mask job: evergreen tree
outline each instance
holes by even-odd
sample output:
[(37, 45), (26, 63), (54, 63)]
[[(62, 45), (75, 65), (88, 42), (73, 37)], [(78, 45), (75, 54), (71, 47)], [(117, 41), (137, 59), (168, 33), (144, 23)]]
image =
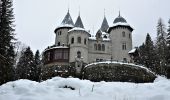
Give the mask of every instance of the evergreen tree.
[(34, 57), (34, 70), (33, 70), (35, 74), (34, 79), (34, 81), (39, 81), (41, 69), (40, 66), (41, 63), (39, 50), (37, 50)]
[(144, 50), (144, 54), (145, 56), (143, 60), (145, 61), (144, 64), (144, 65), (153, 71), (156, 71), (156, 67), (157, 59), (154, 45), (152, 40), (149, 34), (149, 32), (146, 37)]
[(160, 69), (158, 73), (161, 74), (165, 75), (165, 70), (167, 63), (167, 59), (166, 61), (167, 56), (167, 52), (168, 50), (166, 42), (166, 39), (167, 35), (165, 29), (166, 29), (164, 24), (161, 18), (158, 20), (157, 33), (157, 39), (156, 43), (157, 55), (159, 62), (158, 60), (159, 63), (157, 67)]
[(12, 4), (12, 0), (0, 0), (0, 84), (2, 84), (9, 81), (14, 80), (14, 56), (15, 58), (14, 50), (14, 46), (12, 42), (13, 40), (14, 42), (14, 24), (13, 26), (14, 18)]
[(167, 32), (168, 32), (167, 37), (167, 43), (168, 49), (167, 58), (167, 62), (170, 67), (170, 18), (168, 24), (169, 24)]
[(34, 68), (34, 61), (33, 52), (31, 50), (29, 46), (27, 49), (26, 47), (26, 50), (22, 52), (21, 56), (18, 63), (17, 64), (17, 74), (19, 79), (28, 79), (33, 80), (34, 74), (33, 72)]

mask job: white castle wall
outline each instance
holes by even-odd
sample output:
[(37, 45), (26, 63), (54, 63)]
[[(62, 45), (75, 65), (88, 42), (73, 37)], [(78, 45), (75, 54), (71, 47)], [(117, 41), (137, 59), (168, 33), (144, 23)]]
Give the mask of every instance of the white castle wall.
[[(107, 60), (111, 58), (111, 49), (110, 45), (111, 45), (110, 41), (102, 41), (90, 40), (89, 38), (89, 41), (88, 52), (89, 50), (88, 54), (89, 58), (88, 56), (89, 63), (97, 61), (96, 60), (96, 59), (100, 59)], [(94, 48), (94, 44), (104, 44), (105, 46), (105, 50), (104, 51), (100, 50), (102, 51), (97, 50)]]
[[(112, 51), (113, 60), (115, 60), (122, 61), (124, 57), (125, 58), (128, 60), (126, 61), (130, 61), (130, 57), (128, 53), (132, 48), (132, 37), (131, 33), (132, 35), (131, 31), (126, 28), (120, 27), (119, 28), (113, 29), (111, 30), (110, 34)], [(126, 50), (122, 50), (122, 44), (125, 43), (126, 43)], [(122, 32), (125, 32), (125, 37), (122, 36)], [(129, 36), (130, 33), (130, 38)]]
[[(56, 34), (56, 38), (55, 43), (57, 46), (59, 41), (61, 45), (63, 44), (67, 45), (68, 43), (68, 36), (67, 38), (69, 29), (67, 28), (63, 28), (58, 30), (57, 30), (55, 34)], [(60, 34), (61, 32), (61, 36)]]
[[(88, 63), (88, 33), (84, 31), (71, 31), (70, 33), (69, 31), (68, 39), (69, 37), (70, 51), (70, 57), (69, 62), (75, 62), (75, 58), (77, 57), (77, 52), (80, 51), (81, 53), (81, 55), (83, 59), (82, 59), (84, 63)], [(81, 43), (78, 43), (77, 38), (80, 37), (81, 37)], [(74, 37), (74, 42), (75, 43), (71, 44), (71, 38)], [(86, 44), (84, 44), (84, 39), (86, 39)]]

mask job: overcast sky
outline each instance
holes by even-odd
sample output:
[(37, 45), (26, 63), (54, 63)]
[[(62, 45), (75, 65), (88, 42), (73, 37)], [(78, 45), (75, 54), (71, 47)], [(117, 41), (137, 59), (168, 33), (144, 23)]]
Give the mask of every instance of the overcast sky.
[(170, 18), (170, 0), (14, 0), (14, 9), (16, 29), (16, 38), (23, 43), (24, 43), (31, 47), (33, 51), (38, 50), (42, 51), (48, 46), (53, 45), (55, 41), (55, 37), (54, 30), (60, 24), (67, 12), (69, 6), (71, 16), (74, 22), (77, 18), (79, 11), (80, 7), (80, 14), (84, 25), (87, 30), (91, 30), (91, 32), (95, 32), (100, 28), (104, 15), (104, 8), (105, 10), (105, 14), (109, 25), (112, 25), (114, 20), (118, 15), (120, 9), (121, 14), (134, 29), (133, 34), (133, 46), (137, 46), (141, 45), (144, 41), (147, 33), (150, 33), (153, 39), (155, 39), (156, 33), (156, 28), (157, 22), (160, 17), (163, 19), (165, 24), (168, 25), (167, 23)]

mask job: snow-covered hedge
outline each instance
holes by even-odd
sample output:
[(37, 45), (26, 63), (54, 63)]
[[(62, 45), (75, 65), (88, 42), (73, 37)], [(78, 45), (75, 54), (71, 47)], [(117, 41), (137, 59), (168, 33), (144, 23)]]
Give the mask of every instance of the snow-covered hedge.
[(95, 63), (88, 65), (84, 68), (84, 78), (93, 81), (113, 81), (130, 82), (142, 83), (145, 82), (153, 82), (155, 80), (156, 76), (155, 74), (146, 68), (145, 67), (132, 64), (125, 63), (113, 62), (101, 62), (99, 63)]

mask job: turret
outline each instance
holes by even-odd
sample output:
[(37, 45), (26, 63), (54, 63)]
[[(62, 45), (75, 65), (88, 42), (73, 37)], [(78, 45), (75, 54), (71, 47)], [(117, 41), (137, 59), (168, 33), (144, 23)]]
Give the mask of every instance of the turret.
[(76, 21), (75, 26), (73, 29), (69, 30), (68, 35), (70, 47), (70, 62), (75, 62), (76, 58), (81, 58), (81, 59), (84, 63), (88, 63), (88, 40), (89, 34), (84, 28), (84, 26), (81, 19), (80, 15), (79, 15)]
[(119, 15), (114, 21), (112, 26), (110, 28), (109, 26), (108, 32), (110, 35), (112, 52), (112, 56), (113, 60), (123, 61), (126, 62), (130, 62), (130, 60), (131, 60), (129, 55), (128, 53), (132, 48), (132, 33), (133, 29), (127, 22), (120, 14), (119, 12)]
[(61, 24), (56, 28), (54, 32), (55, 32), (56, 36), (55, 45), (59, 46), (65, 44), (63, 45), (68, 45), (68, 39), (67, 34), (68, 36), (68, 31), (74, 27), (74, 24), (70, 15), (69, 10), (68, 11)]

